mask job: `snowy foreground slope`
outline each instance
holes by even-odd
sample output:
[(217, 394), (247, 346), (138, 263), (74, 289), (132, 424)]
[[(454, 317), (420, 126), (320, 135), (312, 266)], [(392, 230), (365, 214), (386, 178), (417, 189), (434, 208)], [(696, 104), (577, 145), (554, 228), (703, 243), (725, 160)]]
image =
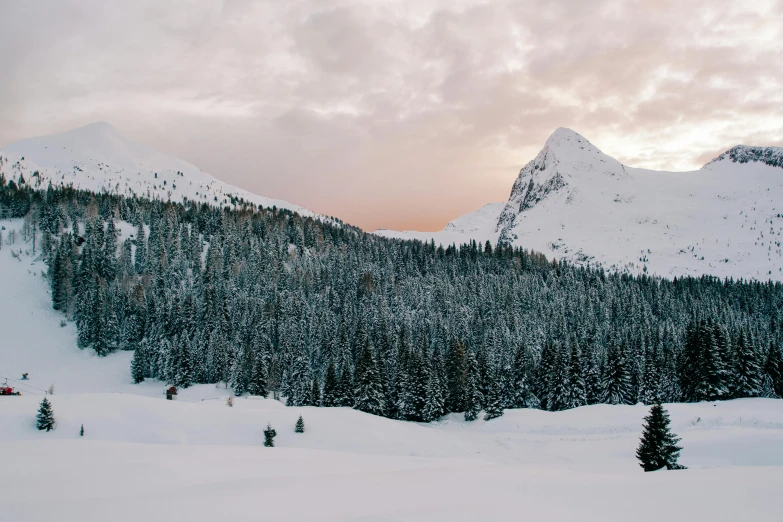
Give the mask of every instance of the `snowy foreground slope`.
[(107, 123), (95, 123), (62, 133), (17, 141), (0, 150), (0, 171), (8, 180), (18, 180), (21, 174), (30, 186), (45, 188), (49, 185), (70, 185), (80, 189), (124, 195), (131, 195), (180, 202), (184, 199), (218, 205), (232, 204), (232, 199), (239, 199), (267, 207), (275, 206), (292, 210), (306, 216), (314, 215), (311, 211), (285, 201), (266, 198), (232, 186), (216, 179), (185, 161), (131, 141)]
[(708, 274), (724, 277), (783, 280), (783, 148), (737, 146), (694, 172), (662, 172), (631, 168), (606, 155), (576, 132), (561, 128), (554, 132), (538, 155), (522, 169), (503, 208), (491, 204), (481, 210), (458, 218), (442, 231), (433, 233), (378, 231), (383, 236), (430, 240), (447, 244), (475, 239), (481, 241), (500, 241), (541, 252), (550, 257), (637, 273), (646, 272), (669, 277)]
[[(479, 520), (692, 521), (778, 521), (783, 508), (783, 400), (748, 399), (717, 403), (669, 405), (674, 431), (683, 438), (682, 463), (690, 467), (687, 471), (642, 473), (634, 457), (647, 407), (595, 405), (557, 413), (513, 409), (497, 420), (466, 423), (456, 414), (429, 425), (395, 421), (344, 408), (288, 408), (273, 400), (237, 398), (233, 409), (226, 406), (227, 391), (222, 386), (198, 385), (183, 391), (178, 401), (165, 401), (162, 382), (130, 383), (128, 353), (115, 353), (103, 359), (76, 347), (73, 325), (60, 326), (60, 315), (52, 311), (42, 264), (31, 259), (28, 245), (19, 240), (0, 249), (0, 374), (14, 379), (24, 372), (31, 374), (21, 397), (0, 397), (0, 520), (49, 521), (211, 521), (215, 520), (360, 521), (472, 521)], [(57, 391), (51, 398), (58, 429), (48, 434), (34, 429), (35, 414), (43, 392), (52, 383)], [(263, 448), (261, 432), (269, 421), (278, 431), (277, 448)], [(301, 413), (307, 433), (295, 434), (292, 427)], [(0, 222), (5, 237), (21, 220)], [(83, 423), (86, 436), (77, 435)]]

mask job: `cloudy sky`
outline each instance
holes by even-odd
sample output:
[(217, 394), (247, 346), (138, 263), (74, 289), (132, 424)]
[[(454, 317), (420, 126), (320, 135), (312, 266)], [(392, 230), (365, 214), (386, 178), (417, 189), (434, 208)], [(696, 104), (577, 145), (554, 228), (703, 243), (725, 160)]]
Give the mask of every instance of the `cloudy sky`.
[(186, 159), (220, 179), (267, 196), (285, 199), (371, 230), (378, 228), (436, 230), (453, 218), (487, 202), (505, 200), (519, 169), (537, 153), (550, 133), (560, 125), (578, 131), (605, 152), (632, 166), (681, 170), (696, 168), (735, 143), (783, 146), (783, 1), (667, 1), (287, 0), (0, 0), (0, 146), (21, 138), (61, 131), (96, 121), (107, 121), (135, 140)]

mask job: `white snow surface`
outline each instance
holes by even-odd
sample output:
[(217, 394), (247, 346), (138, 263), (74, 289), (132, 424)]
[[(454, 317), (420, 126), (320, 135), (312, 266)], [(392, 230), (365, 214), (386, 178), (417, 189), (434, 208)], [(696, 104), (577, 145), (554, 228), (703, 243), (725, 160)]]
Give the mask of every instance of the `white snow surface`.
[(522, 169), (505, 206), (497, 215), (493, 226), (487, 225), (488, 212), (474, 212), (457, 219), (460, 227), (433, 233), (381, 231), (381, 235), (429, 240), (444, 244), (503, 239), (514, 245), (542, 252), (550, 258), (565, 259), (575, 264), (597, 266), (637, 274), (645, 272), (668, 277), (707, 274), (723, 277), (783, 281), (783, 168), (753, 159), (770, 158), (783, 165), (783, 149), (771, 147), (760, 148), (739, 146), (713, 160), (696, 172), (666, 172), (631, 168), (606, 155), (575, 131), (562, 128), (553, 133), (539, 154)]
[[(32, 258), (31, 245), (20, 238), (8, 245), (9, 230), (21, 228), (21, 220), (1, 221), (3, 241), (0, 257), (0, 374), (14, 379), (29, 371), (20, 397), (0, 397), (0, 521), (244, 521), (268, 520), (307, 521), (432, 521), (456, 522), (481, 520), (614, 521), (779, 521), (783, 508), (783, 400), (745, 399), (726, 402), (668, 405), (674, 431), (682, 437), (684, 471), (643, 473), (634, 456), (647, 407), (597, 405), (555, 413), (533, 410), (509, 410), (499, 419), (467, 423), (456, 413), (432, 424), (407, 423), (377, 417), (346, 408), (288, 408), (271, 399), (236, 398), (231, 409), (225, 403), (229, 391), (221, 385), (199, 385), (181, 391), (177, 401), (164, 400), (162, 382), (131, 383), (128, 352), (102, 358), (76, 347), (74, 325), (60, 326), (61, 316), (52, 310), (42, 264)], [(35, 430), (35, 415), (44, 391), (52, 383), (56, 389), (51, 399), (57, 428), (48, 433)], [(262, 431), (268, 422), (278, 431), (275, 449), (262, 447)], [(307, 432), (297, 435), (292, 430), (299, 415), (303, 416)]]
[(220, 181), (183, 160), (133, 142), (107, 123), (99, 122), (61, 133), (21, 140), (8, 145), (0, 151), (0, 171), (8, 180), (18, 180), (21, 174), (31, 186), (46, 188), (50, 183), (54, 186), (72, 186), (79, 189), (123, 195), (134, 195), (167, 201), (181, 202), (185, 199), (215, 205), (231, 205), (231, 197), (267, 207), (275, 206), (297, 212), (305, 216), (314, 216), (313, 212), (289, 202), (263, 197)]
[(443, 230), (436, 232), (398, 231), (387, 229), (380, 229), (374, 232), (380, 236), (405, 240), (434, 241), (438, 244), (447, 246), (453, 244), (457, 245), (473, 240), (484, 242), (488, 240), (495, 244), (499, 234), (496, 230), (497, 221), (506, 204), (505, 202), (492, 202), (477, 210), (461, 216), (449, 222)]

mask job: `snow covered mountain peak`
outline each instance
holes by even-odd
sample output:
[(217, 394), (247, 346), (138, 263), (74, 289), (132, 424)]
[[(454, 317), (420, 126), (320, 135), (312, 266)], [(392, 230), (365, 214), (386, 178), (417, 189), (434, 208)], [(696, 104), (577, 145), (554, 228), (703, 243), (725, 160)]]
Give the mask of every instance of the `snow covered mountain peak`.
[(580, 145), (585, 144), (591, 145), (588, 140), (572, 129), (564, 127), (559, 127), (553, 132), (545, 142), (545, 146), (559, 146), (565, 142), (570, 142), (572, 141)]
[(703, 166), (702, 169), (710, 170), (718, 164), (731, 162), (740, 164), (753, 163), (763, 164), (773, 167), (783, 168), (783, 147), (761, 147), (755, 146), (737, 145), (720, 155)]
[[(442, 231), (433, 233), (383, 231), (385, 236), (431, 240), (444, 244), (461, 243), (470, 240), (498, 242), (544, 253), (547, 257), (632, 273), (650, 273), (669, 277), (706, 274), (724, 277), (783, 281), (783, 147), (736, 146), (717, 157), (699, 170), (691, 172), (665, 172), (628, 167), (602, 152), (581, 135), (569, 129), (559, 128), (549, 137), (540, 152), (520, 170), (507, 203), (489, 206), (456, 219)], [(492, 216), (496, 211), (497, 216), (492, 227)]]
[(108, 192), (126, 196), (136, 196), (181, 202), (186, 200), (218, 205), (232, 205), (241, 200), (263, 206), (289, 209), (306, 216), (314, 216), (313, 212), (285, 201), (263, 197), (224, 183), (186, 161), (134, 142), (108, 123), (97, 122), (65, 132), (17, 141), (0, 150), (0, 173), (8, 179), (17, 179), (21, 176), (35, 187), (71, 185), (76, 188), (99, 192)]
[(563, 199), (566, 204), (572, 204), (580, 198), (580, 185), (594, 183), (597, 178), (610, 178), (623, 179), (629, 176), (620, 162), (606, 155), (582, 136), (574, 131), (566, 128), (558, 128), (547, 140), (544, 146), (535, 158), (522, 168), (514, 184), (507, 204), (500, 214), (496, 228), (501, 242), (509, 244), (514, 240), (511, 231), (515, 225), (519, 215), (548, 199)]
[(593, 161), (604, 162), (610, 158), (584, 137), (571, 129), (560, 127), (553, 132), (546, 141), (539, 155), (552, 156), (556, 156), (559, 161), (568, 165), (581, 162), (593, 163)]

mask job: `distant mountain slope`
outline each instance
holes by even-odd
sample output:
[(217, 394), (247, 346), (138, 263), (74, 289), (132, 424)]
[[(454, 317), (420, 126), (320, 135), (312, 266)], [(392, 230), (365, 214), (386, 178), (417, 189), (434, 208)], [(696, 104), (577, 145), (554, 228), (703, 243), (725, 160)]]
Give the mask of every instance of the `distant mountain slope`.
[(783, 148), (736, 146), (694, 172), (661, 172), (627, 167), (605, 154), (576, 132), (561, 128), (553, 133), (537, 156), (522, 169), (492, 231), (470, 213), (457, 219), (463, 229), (480, 230), (483, 235), (396, 232), (395, 237), (433, 238), (446, 243), (475, 239), (501, 242), (542, 252), (551, 257), (635, 273), (645, 272), (668, 276), (712, 274), (721, 277), (783, 280), (783, 167)]
[(400, 231), (385, 229), (376, 230), (375, 234), (385, 237), (403, 239), (414, 239), (428, 242), (432, 240), (439, 244), (449, 245), (453, 243), (458, 244), (471, 240), (482, 241), (490, 240), (494, 244), (497, 240), (498, 235), (496, 228), (499, 215), (506, 205), (504, 202), (492, 202), (477, 210), (461, 216), (449, 222), (443, 230), (434, 232)]
[(257, 195), (220, 181), (185, 161), (131, 141), (107, 123), (96, 123), (62, 133), (17, 141), (0, 150), (0, 172), (8, 179), (17, 180), (21, 174), (27, 182), (45, 188), (50, 182), (54, 185), (72, 185), (76, 188), (127, 195), (134, 195), (180, 202), (185, 199), (218, 205), (231, 204), (232, 197), (267, 207), (275, 206), (295, 211), (303, 215), (314, 216), (313, 212), (294, 204)]

